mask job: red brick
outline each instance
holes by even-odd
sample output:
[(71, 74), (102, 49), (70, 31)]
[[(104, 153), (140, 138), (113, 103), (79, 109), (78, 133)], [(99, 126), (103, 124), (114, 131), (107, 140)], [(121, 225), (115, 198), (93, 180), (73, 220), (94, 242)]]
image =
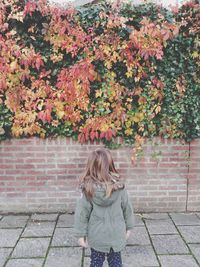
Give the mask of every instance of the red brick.
[(75, 164), (69, 163), (71, 164), (66, 163), (68, 164), (57, 164), (58, 169), (59, 168), (63, 168), (67, 169), (70, 168), (68, 169), (77, 168), (77, 164)]
[(41, 163), (42, 164), (36, 164), (36, 168), (38, 169), (42, 169), (40, 168), (45, 169), (55, 169), (56, 167), (56, 165), (54, 164), (48, 164), (50, 163), (45, 164)]
[(0, 169), (7, 169), (5, 170), (10, 169), (14, 169), (15, 167), (15, 165), (13, 164), (0, 164)]

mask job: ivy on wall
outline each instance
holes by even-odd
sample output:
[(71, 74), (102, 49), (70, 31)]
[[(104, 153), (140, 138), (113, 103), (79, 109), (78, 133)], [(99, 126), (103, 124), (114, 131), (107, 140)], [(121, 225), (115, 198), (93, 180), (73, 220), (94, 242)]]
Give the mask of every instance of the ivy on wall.
[(200, 94), (198, 73), (200, 64), (199, 45), (199, 4), (196, 0), (188, 2), (177, 10), (170, 11), (154, 4), (145, 4), (138, 6), (102, 3), (75, 9), (71, 7), (64, 9), (50, 5), (44, 0), (39, 0), (35, 2), (25, 2), (17, 0), (3, 0), (0, 4), (0, 140), (12, 137), (20, 137), (37, 135), (43, 138), (50, 136), (73, 136), (83, 143), (88, 140), (100, 139), (111, 144), (116, 136), (121, 136), (125, 143), (131, 143), (136, 142), (136, 147), (140, 145), (145, 137), (159, 136), (177, 138), (183, 138), (188, 141), (200, 136)]

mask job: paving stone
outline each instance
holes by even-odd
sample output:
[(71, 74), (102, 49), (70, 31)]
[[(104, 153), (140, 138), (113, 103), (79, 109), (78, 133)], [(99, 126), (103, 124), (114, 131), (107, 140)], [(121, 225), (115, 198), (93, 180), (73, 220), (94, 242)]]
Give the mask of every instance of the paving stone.
[(29, 222), (22, 235), (24, 237), (34, 237), (47, 236), (51, 236), (53, 233), (55, 225), (55, 222)]
[(39, 258), (37, 259), (10, 259), (6, 265), (6, 267), (42, 267), (43, 261), (44, 263), (44, 259), (39, 259)]
[(191, 243), (200, 243), (200, 226), (178, 226), (178, 228), (180, 231), (182, 235), (186, 241), (186, 242)]
[(142, 220), (142, 215), (140, 214), (135, 214), (135, 226), (144, 226), (144, 222)]
[(0, 247), (14, 247), (16, 243), (19, 238), (21, 233), (24, 230), (19, 228), (17, 229), (0, 229)]
[(31, 221), (56, 221), (57, 217), (58, 217), (58, 213), (54, 213), (56, 214), (32, 214), (31, 219)]
[(188, 244), (192, 252), (199, 263), (200, 266), (200, 244)]
[(57, 227), (73, 227), (74, 223), (74, 215), (68, 214), (64, 214), (60, 215), (58, 220)]
[(146, 228), (142, 226), (137, 226), (132, 229), (131, 234), (128, 240), (127, 239), (127, 244), (132, 245), (146, 245), (151, 244), (150, 241)]
[(176, 225), (200, 225), (200, 219), (196, 214), (192, 213), (170, 213), (171, 216), (173, 220)]
[(8, 258), (12, 250), (12, 248), (0, 248), (0, 266), (3, 266)]
[(153, 220), (159, 220), (166, 219), (170, 219), (169, 215), (166, 213), (142, 213), (142, 217), (146, 220), (146, 219)]
[(176, 228), (171, 220), (171, 219), (161, 219), (157, 220), (146, 220), (146, 225), (148, 229), (150, 234), (177, 234), (178, 232)]
[(155, 266), (159, 266), (159, 264), (156, 257), (152, 247), (153, 246), (147, 245), (143, 246), (127, 246), (125, 250), (122, 253), (123, 267), (138, 267)]
[(196, 214), (198, 217), (199, 219), (200, 217), (200, 212), (196, 212)]
[(8, 216), (4, 216), (0, 222), (0, 228), (8, 228), (23, 227), (25, 226), (29, 218), (29, 216), (11, 215), (6, 215)]
[(89, 247), (85, 249), (85, 255), (86, 257), (90, 257), (90, 247)]
[(187, 247), (182, 238), (178, 235), (153, 235), (151, 238), (155, 249), (157, 254), (185, 254), (189, 253), (188, 247)]
[(198, 267), (197, 263), (191, 255), (161, 255), (163, 256), (158, 256), (162, 267)]
[(50, 241), (50, 238), (21, 238), (17, 244), (11, 256), (11, 258), (24, 258), (41, 257), (45, 257)]
[(56, 228), (56, 230), (55, 230), (52, 242), (52, 246), (78, 246), (77, 240), (78, 239), (74, 237), (73, 229), (71, 228)]
[(47, 256), (47, 260), (46, 261), (44, 267), (57, 267), (55, 266), (62, 267), (77, 267), (81, 266), (81, 256), (82, 250), (79, 248), (72, 248), (68, 247), (70, 248), (50, 248), (49, 252)]

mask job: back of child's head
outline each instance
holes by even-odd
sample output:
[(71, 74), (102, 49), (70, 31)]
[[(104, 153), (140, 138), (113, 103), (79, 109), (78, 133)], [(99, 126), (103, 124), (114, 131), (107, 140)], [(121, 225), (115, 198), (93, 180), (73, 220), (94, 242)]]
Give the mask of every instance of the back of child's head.
[(109, 197), (112, 193), (114, 191), (120, 188), (124, 187), (124, 185), (119, 183), (118, 182), (120, 178), (120, 177), (115, 167), (113, 159), (111, 154), (109, 150), (107, 149), (99, 148), (90, 153), (87, 163), (85, 173), (81, 179), (81, 186), (87, 198), (92, 198), (94, 194), (95, 189), (95, 186), (105, 186), (106, 190), (106, 196)]

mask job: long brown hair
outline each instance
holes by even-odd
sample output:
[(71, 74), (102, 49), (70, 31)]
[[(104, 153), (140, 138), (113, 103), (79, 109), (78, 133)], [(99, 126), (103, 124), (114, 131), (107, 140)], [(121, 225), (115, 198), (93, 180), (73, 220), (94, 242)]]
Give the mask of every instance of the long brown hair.
[(86, 170), (83, 176), (81, 177), (80, 182), (80, 186), (83, 191), (88, 199), (91, 199), (94, 195), (94, 189), (95, 185), (100, 185), (105, 186), (106, 190), (106, 197), (110, 197), (113, 191), (120, 189), (124, 187), (123, 183), (119, 181), (120, 179), (119, 173), (117, 171), (115, 167), (113, 159), (109, 150), (100, 148), (90, 153), (90, 154), (87, 161)]

